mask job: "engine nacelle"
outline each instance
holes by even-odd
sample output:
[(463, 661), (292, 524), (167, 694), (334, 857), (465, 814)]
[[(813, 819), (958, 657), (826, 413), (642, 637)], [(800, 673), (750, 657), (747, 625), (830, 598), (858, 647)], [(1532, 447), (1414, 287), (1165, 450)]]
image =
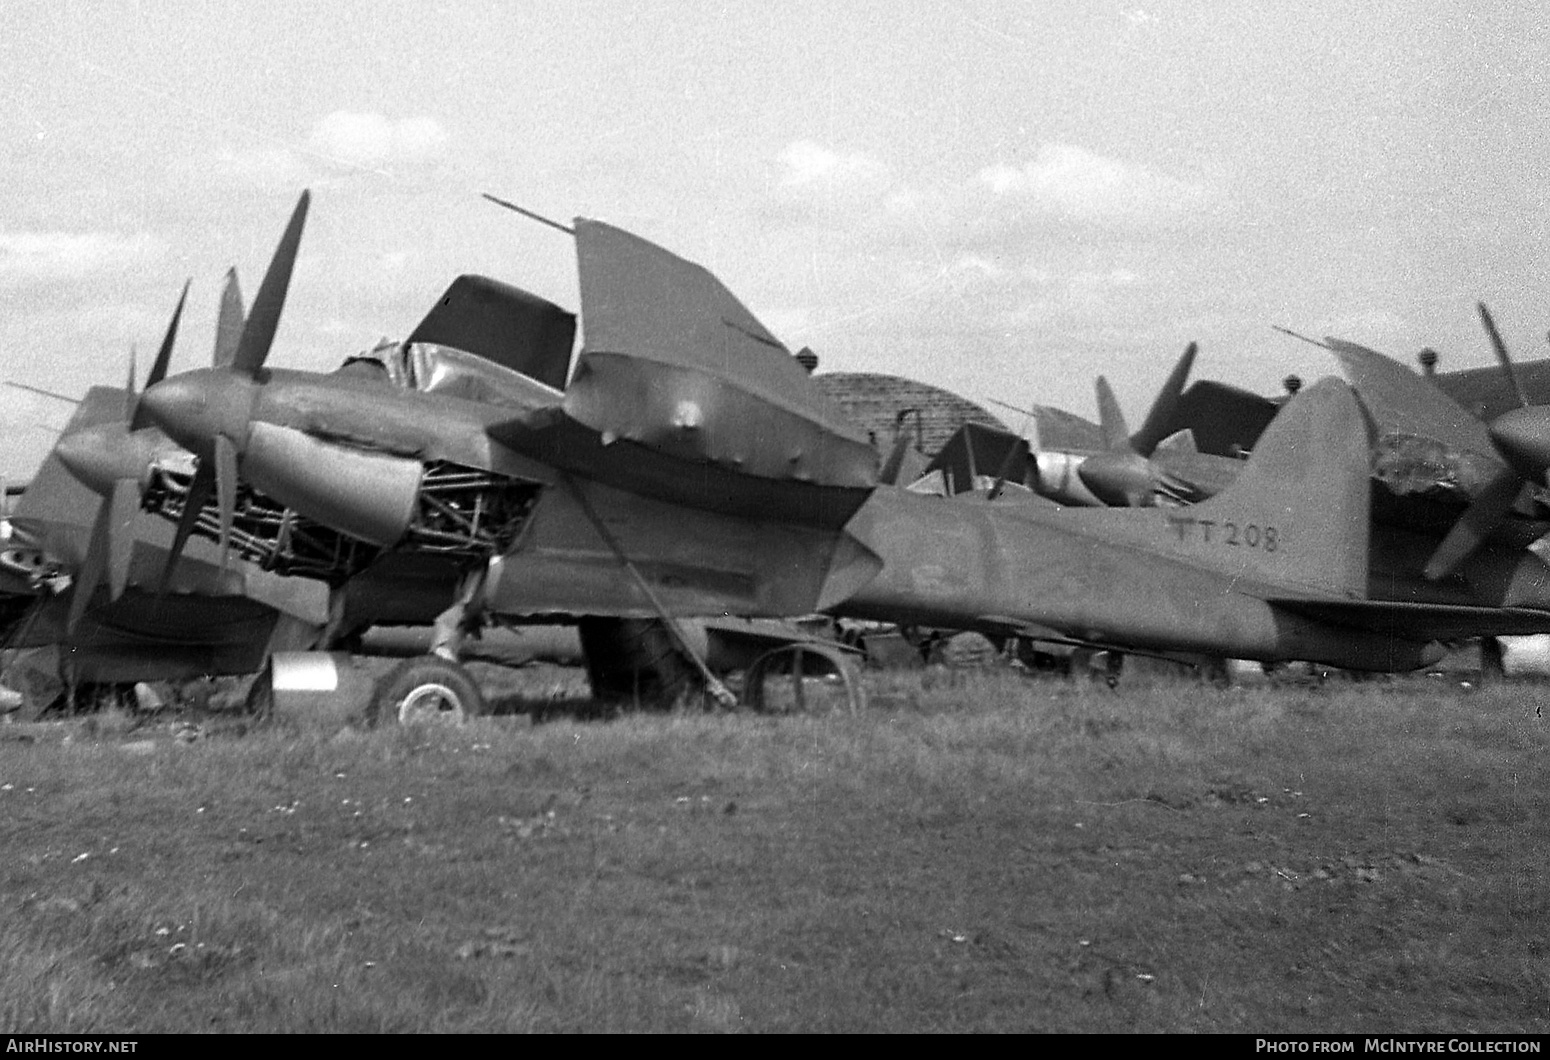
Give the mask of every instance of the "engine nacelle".
[(341, 533), (383, 547), (391, 547), (401, 540), (415, 513), (424, 469), (419, 461), (339, 445), (290, 428), (255, 421), (241, 463), (242, 475), (257, 489), (295, 511)]

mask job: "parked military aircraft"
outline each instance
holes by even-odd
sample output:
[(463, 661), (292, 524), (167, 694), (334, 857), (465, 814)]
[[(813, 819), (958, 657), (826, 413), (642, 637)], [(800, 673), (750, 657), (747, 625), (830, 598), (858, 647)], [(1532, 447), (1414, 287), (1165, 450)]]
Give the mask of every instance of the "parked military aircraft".
[[(569, 385), (563, 392), (477, 354), (419, 341), (395, 354), (414, 387), (395, 386), (384, 368), (321, 375), (263, 367), (285, 285), (305, 199), (261, 291), (233, 364), (164, 379), (141, 398), (150, 418), (195, 454), (217, 488), (216, 510), (200, 504), (194, 531), (282, 561), (297, 517), (332, 531), (334, 564), (291, 571), (330, 579), (356, 562), (350, 547), (444, 561), (459, 573), (447, 626), (462, 627), (480, 607), (509, 616), (599, 616), (632, 619), (702, 614), (791, 615), (814, 611), (1021, 635), (1147, 652), (1197, 652), (1265, 660), (1306, 659), (1354, 669), (1413, 669), (1440, 655), (1436, 641), (1484, 633), (1550, 630), (1550, 568), (1528, 552), (1487, 547), (1469, 558), (1467, 578), (1422, 587), (1369, 564), (1369, 441), (1364, 416), (1345, 384), (1330, 380), (1304, 390), (1277, 414), (1235, 483), (1190, 509), (1081, 509), (970, 498), (950, 503), (879, 482), (879, 454), (820, 397), (788, 351), (707, 271), (633, 235), (594, 220), (575, 221), (585, 342)], [(144, 503), (169, 518), (187, 520), (191, 489), (165, 474)]]
[(1167, 430), (1178, 419), (1186, 381), (1198, 348), (1191, 342), (1160, 391), (1141, 429), (1132, 435), (1108, 381), (1100, 375), (1096, 383), (1100, 420), (1099, 425), (1053, 407), (1039, 406), (1025, 413), (1038, 421), (1038, 447), (1030, 447), (1015, 435), (976, 424), (966, 424), (927, 466), (927, 473), (940, 472), (943, 491), (955, 495), (978, 488), (1001, 492), (1001, 482), (1027, 486), (1040, 495), (1061, 504), (1081, 506), (1138, 506), (1191, 504), (1213, 495), (1235, 478), (1242, 464), (1237, 459), (1198, 452), (1191, 429)]
[[(1425, 563), (1425, 575), (1434, 581), (1450, 576), (1488, 537), (1525, 545), (1550, 530), (1542, 493), (1550, 463), (1550, 405), (1531, 405), (1489, 310), (1482, 304), (1477, 308), (1502, 367), (1495, 375), (1496, 388), (1505, 398), (1492, 407), (1503, 409), (1488, 423), (1449, 395), (1455, 380), (1442, 375), (1423, 377), (1378, 352), (1336, 339), (1326, 339), (1371, 415), (1379, 434), (1373, 472), (1403, 508), (1403, 521), (1433, 528), (1442, 539)], [(1473, 374), (1464, 390), (1480, 401), (1485, 393), (1483, 379)]]
[[(67, 471), (57, 449), (47, 457), (13, 511), (14, 534), (5, 558), (20, 567), (18, 583), (30, 588), (25, 611), (16, 613), (4, 646), (20, 651), (5, 675), (8, 685), (31, 692), (41, 707), (63, 686), (126, 683), (254, 672), (271, 651), (311, 648), (328, 619), (327, 594), (322, 586), (277, 576), (243, 564), (222, 570), (214, 545), (200, 541), (181, 564), (169, 595), (155, 592), (174, 536), (170, 524), (130, 506), (125, 523), (115, 525), (111, 559), (104, 550), (98, 507), (112, 509)], [(102, 424), (122, 425), (126, 394), (117, 388), (93, 387), (83, 398), (64, 435)], [(112, 566), (117, 587), (104, 583), (108, 566)]]
[[(254, 672), (273, 651), (313, 647), (329, 618), (326, 588), (317, 584), (281, 578), (245, 564), (224, 570), (212, 545), (201, 542), (162, 593), (156, 590), (175, 536), (167, 522), (140, 512), (140, 493), (151, 464), (190, 462), (188, 455), (140, 416), (132, 356), (128, 388), (92, 387), (75, 405), (74, 415), (9, 516), (14, 528), (0, 559), (11, 606), (7, 607), (5, 647), (13, 650), (5, 676), (7, 683), (26, 690), (35, 707), (45, 706), (61, 688)], [(165, 374), (183, 306), (181, 297), (148, 378), (153, 384)], [(223, 332), (229, 332), (233, 303), (240, 323), (240, 297), (231, 279), (223, 305)]]

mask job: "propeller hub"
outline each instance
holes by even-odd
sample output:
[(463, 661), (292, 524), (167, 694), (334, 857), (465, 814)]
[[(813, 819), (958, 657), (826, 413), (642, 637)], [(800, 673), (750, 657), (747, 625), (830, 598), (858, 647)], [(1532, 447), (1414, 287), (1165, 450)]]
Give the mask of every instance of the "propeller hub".
[(1546, 470), (1550, 468), (1550, 406), (1529, 406), (1508, 411), (1492, 422), (1489, 429), (1491, 439), (1503, 457), (1515, 471), (1525, 478), (1535, 482), (1543, 482)]
[(111, 494), (117, 481), (130, 481), (143, 486), (148, 477), (149, 468), (155, 456), (153, 441), (143, 434), (129, 431), (125, 423), (103, 423), (66, 434), (57, 441), (54, 451), (70, 474), (98, 495), (105, 497)]
[(259, 384), (248, 376), (221, 369), (200, 369), (166, 379), (149, 388), (141, 397), (142, 407), (151, 420), (179, 444), (205, 459), (211, 458), (217, 436), (226, 437), (241, 453), (247, 442)]

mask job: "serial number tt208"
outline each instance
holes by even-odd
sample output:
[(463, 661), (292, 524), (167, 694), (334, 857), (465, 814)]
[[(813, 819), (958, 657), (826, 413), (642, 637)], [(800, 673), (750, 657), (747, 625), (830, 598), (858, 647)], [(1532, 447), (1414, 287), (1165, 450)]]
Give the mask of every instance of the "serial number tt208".
[(1180, 543), (1198, 536), (1201, 542), (1229, 547), (1242, 547), (1260, 549), (1266, 552), (1276, 552), (1280, 545), (1278, 529), (1273, 525), (1253, 523), (1241, 524), (1233, 521), (1201, 519), (1185, 516), (1168, 515), (1168, 523), (1177, 533)]

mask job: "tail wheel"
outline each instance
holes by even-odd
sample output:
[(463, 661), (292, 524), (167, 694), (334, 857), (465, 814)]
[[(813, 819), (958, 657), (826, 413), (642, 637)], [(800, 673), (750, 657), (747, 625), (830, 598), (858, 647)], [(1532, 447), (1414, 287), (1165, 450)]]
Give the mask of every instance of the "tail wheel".
[(668, 709), (687, 697), (703, 691), (703, 682), (699, 673), (683, 653), (672, 635), (660, 620), (584, 617), (579, 621), (578, 629), (589, 679), (595, 699)]
[(371, 715), (374, 724), (462, 724), (470, 718), (488, 714), (488, 707), (477, 685), (463, 666), (437, 656), (422, 656), (406, 660), (395, 667), (382, 679), (373, 698)]

